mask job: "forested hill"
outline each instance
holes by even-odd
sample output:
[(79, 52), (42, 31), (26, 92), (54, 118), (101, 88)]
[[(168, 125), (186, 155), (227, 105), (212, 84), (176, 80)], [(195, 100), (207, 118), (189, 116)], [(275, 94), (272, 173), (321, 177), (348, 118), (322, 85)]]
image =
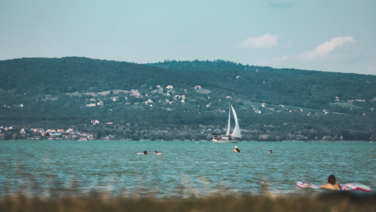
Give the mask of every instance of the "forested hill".
[(243, 65), (239, 63), (236, 63), (228, 61), (221, 60), (211, 61), (197, 61), (199, 60), (191, 61), (179, 61), (171, 60), (173, 61), (166, 60), (163, 62), (153, 63), (149, 63), (146, 65), (155, 66), (161, 68), (180, 71), (178, 70), (185, 71), (211, 71), (232, 70), (246, 70), (249, 68), (253, 69), (257, 69), (261, 67), (255, 66)]
[[(171, 70), (192, 71), (198, 72), (197, 77), (203, 72), (211, 71), (215, 73), (211, 80), (227, 86), (229, 90), (238, 89), (236, 92), (247, 91), (249, 98), (270, 102), (282, 102), (286, 104), (315, 107), (319, 105), (323, 106), (332, 101), (337, 97), (341, 100), (367, 99), (369, 103), (374, 98), (376, 93), (373, 89), (376, 88), (376, 76), (372, 75), (364, 75), (349, 73), (342, 73), (315, 71), (311, 71), (294, 69), (275, 69), (270, 67), (252, 66), (220, 60), (214, 61), (199, 61), (168, 61), (157, 63), (150, 63), (148, 65)], [(233, 82), (235, 76), (238, 78)]]
[[(373, 109), (376, 105), (376, 76), (291, 69), (276, 69), (269, 67), (250, 66), (221, 60), (213, 61), (167, 61), (158, 63), (142, 64), (74, 57), (64, 58), (28, 58), (0, 61), (0, 105), (0, 125), (31, 125), (36, 123), (40, 125), (67, 126), (82, 126), (95, 119), (122, 124), (129, 122), (138, 126), (192, 126), (221, 126), (226, 119), (224, 113), (230, 100), (238, 112), (244, 131), (252, 129), (262, 134), (288, 126), (284, 131), (292, 133), (303, 126), (310, 126), (314, 131), (320, 129), (331, 130), (360, 130), (368, 133), (363, 137), (370, 136), (375, 128)], [(257, 126), (274, 126), (272, 130)], [(103, 102), (100, 108), (98, 102)]]
[[(0, 61), (0, 89), (11, 90), (22, 93), (29, 92), (36, 94), (57, 94), (69, 92), (98, 92), (115, 89), (137, 89), (143, 85), (154, 87), (158, 85), (165, 87), (171, 84), (178, 89), (199, 85), (207, 89), (224, 89), (228, 94), (243, 95), (250, 99), (264, 102), (286, 104), (318, 108), (322, 108), (337, 97), (341, 100), (365, 99), (368, 104), (376, 95), (376, 76), (366, 75), (287, 69), (274, 69), (270, 67), (260, 67), (237, 64), (220, 60), (212, 62), (208, 61), (187, 61), (179, 62), (173, 61), (144, 65), (132, 63), (89, 59), (87, 58), (68, 57), (59, 59), (37, 58), (30, 58)], [(184, 70), (178, 72), (175, 70)]]
[(328, 72), (308, 70), (290, 69), (277, 69), (270, 67), (266, 66), (262, 66), (244, 65), (240, 63), (236, 63), (229, 61), (220, 60), (210, 61), (201, 61), (197, 60), (193, 61), (187, 61), (165, 60), (164, 62), (150, 63), (145, 64), (148, 65), (170, 70), (181, 71), (213, 71), (232, 70), (249, 71), (262, 70), (263, 72), (267, 72), (285, 74), (289, 75), (290, 74), (297, 75), (323, 77), (339, 77), (343, 79), (356, 79), (361, 81), (364, 80), (374, 79), (375, 76), (373, 74), (370, 79), (368, 75), (364, 75), (349, 73), (344, 73)]
[(13, 90), (23, 92), (27, 91), (36, 94), (56, 94), (75, 91), (84, 92), (92, 91), (97, 92), (110, 89), (131, 89), (153, 79), (158, 81), (159, 75), (163, 76), (170, 72), (162, 69), (133, 63), (90, 59), (88, 58), (69, 57), (60, 59), (54, 58), (29, 58), (0, 61), (0, 88), (7, 90)]

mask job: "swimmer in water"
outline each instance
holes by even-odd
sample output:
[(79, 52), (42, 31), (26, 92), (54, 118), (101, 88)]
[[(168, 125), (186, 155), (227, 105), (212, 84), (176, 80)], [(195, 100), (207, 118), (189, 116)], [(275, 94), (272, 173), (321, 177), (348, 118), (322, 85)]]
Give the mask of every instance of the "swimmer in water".
[(145, 151), (144, 150), (143, 155), (148, 155), (147, 151)]
[(268, 153), (272, 153), (272, 149), (271, 151), (270, 149)]
[(154, 151), (154, 155), (157, 155), (158, 154), (157, 151)]
[(239, 153), (240, 153), (240, 151), (237, 147), (236, 145), (234, 149), (232, 152)]
[(340, 185), (337, 182), (336, 184), (336, 179), (334, 175), (330, 175), (328, 178), (328, 183), (324, 185), (321, 185), (320, 188), (322, 188), (334, 190), (342, 190)]

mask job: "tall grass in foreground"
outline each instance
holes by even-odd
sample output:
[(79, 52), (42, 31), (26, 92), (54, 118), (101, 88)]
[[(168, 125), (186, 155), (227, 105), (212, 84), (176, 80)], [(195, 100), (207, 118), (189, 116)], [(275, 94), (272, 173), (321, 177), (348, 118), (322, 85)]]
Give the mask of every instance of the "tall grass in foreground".
[(42, 212), (46, 211), (53, 212), (57, 211), (62, 212), (68, 211), (73, 212), (125, 211), (135, 212), (142, 211), (185, 212), (219, 212), (234, 211), (238, 212), (247, 211), (302, 211), (306, 212), (315, 211), (328, 211), (332, 212), (341, 211), (353, 211), (360, 212), (364, 211), (369, 212), (376, 211), (376, 194), (361, 195), (356, 193), (346, 192), (330, 192), (315, 196), (304, 196), (300, 197), (292, 196), (288, 196), (274, 197), (266, 195), (250, 196), (228, 196), (214, 195), (201, 198), (136, 198), (126, 198), (122, 197), (114, 198), (103, 198), (103, 196), (94, 196), (80, 197), (68, 196), (56, 198), (43, 198), (19, 196), (8, 196), (0, 198), (0, 211), (5, 212), (24, 212), (22, 211)]

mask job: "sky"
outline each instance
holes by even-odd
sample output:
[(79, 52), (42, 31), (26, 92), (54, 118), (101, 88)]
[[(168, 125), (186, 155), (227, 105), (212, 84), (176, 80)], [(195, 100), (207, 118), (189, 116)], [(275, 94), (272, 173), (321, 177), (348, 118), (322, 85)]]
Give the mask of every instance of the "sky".
[(376, 0), (370, 0), (270, 0), (234, 0), (230, 1), (214, 0), (106, 0), (0, 0), (0, 60), (36, 57), (58, 58), (72, 56), (140, 63), (150, 63), (167, 60), (223, 60), (250, 65), (350, 73), (369, 74), (376, 75)]

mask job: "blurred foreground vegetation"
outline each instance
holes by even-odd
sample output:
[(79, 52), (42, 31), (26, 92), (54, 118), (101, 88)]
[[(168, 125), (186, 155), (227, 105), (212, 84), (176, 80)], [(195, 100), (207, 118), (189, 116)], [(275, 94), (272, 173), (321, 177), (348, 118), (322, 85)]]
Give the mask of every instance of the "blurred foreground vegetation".
[(225, 196), (217, 195), (201, 198), (189, 198), (185, 199), (177, 198), (164, 198), (160, 199), (152, 198), (124, 198), (120, 197), (111, 199), (107, 198), (103, 198), (103, 195), (87, 197), (77, 197), (67, 196), (54, 199), (47, 199), (19, 196), (11, 196), (0, 198), (0, 211), (14, 212), (29, 211), (36, 211), (40, 212), (47, 211), (58, 211), (62, 212), (67, 211), (72, 212), (79, 211), (84, 212), (88, 211), (92, 212), (101, 211), (130, 211), (134, 212), (141, 211), (162, 211), (166, 212), (173, 211), (196, 211), (194, 212), (204, 211), (208, 212), (235, 211), (303, 211), (307, 212), (314, 211), (365, 211), (369, 212), (376, 211), (376, 194), (370, 194), (365, 195), (352, 192), (330, 192), (316, 196), (286, 196), (276, 197), (266, 195), (254, 196)]

